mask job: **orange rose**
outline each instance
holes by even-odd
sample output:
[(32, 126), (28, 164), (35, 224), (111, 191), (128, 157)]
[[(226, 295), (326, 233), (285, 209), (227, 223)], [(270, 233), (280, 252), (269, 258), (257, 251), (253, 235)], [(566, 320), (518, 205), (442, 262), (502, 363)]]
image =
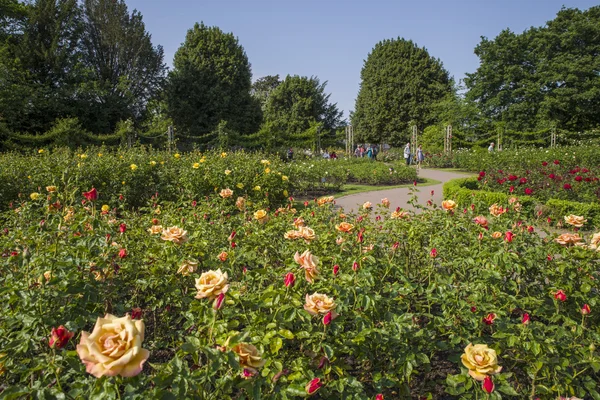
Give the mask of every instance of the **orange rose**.
[(495, 231), (497, 232), (492, 233), (492, 235), (491, 235), (493, 239), (497, 239), (502, 237), (503, 236), (501, 232)]
[(399, 210), (401, 211), (395, 211), (391, 213), (390, 218), (393, 219), (398, 219), (409, 218), (410, 216), (408, 212), (409, 211), (405, 211)]
[(503, 214), (508, 210), (504, 208), (500, 206), (499, 206), (495, 203), (489, 207), (490, 214), (493, 216), (497, 217)]
[(153, 235), (157, 234), (162, 233), (163, 229), (164, 228), (160, 225), (153, 225), (152, 227), (148, 229), (148, 232)]
[(225, 262), (228, 258), (228, 253), (224, 251), (223, 251), (218, 255), (218, 259), (223, 262)]
[(447, 211), (455, 209), (457, 207), (457, 203), (455, 201), (451, 200), (443, 200), (441, 206), (442, 204), (442, 208)]
[(352, 232), (353, 228), (354, 230), (354, 225), (347, 222), (343, 222), (336, 226), (336, 229), (341, 232), (345, 232), (347, 233)]
[(391, 203), (390, 202), (387, 198), (383, 198), (382, 200), (381, 198), (381, 203), (384, 207), (389, 208)]
[(318, 257), (314, 256), (308, 249), (300, 255), (297, 251), (294, 256), (294, 260), (304, 269), (305, 273), (305, 277), (308, 282), (313, 283), (315, 278), (319, 277), (319, 273), (317, 265), (319, 261)]

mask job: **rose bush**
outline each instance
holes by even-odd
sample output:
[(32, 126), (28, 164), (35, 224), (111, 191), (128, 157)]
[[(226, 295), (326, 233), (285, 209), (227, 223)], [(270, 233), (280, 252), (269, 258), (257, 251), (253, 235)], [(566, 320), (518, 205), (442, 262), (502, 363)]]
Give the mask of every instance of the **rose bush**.
[[(500, 397), (554, 399), (560, 397), (599, 398), (600, 372), (600, 325), (598, 228), (583, 214), (593, 233), (577, 232), (578, 240), (549, 233), (543, 239), (527, 227), (534, 224), (506, 200), (474, 204), (453, 198), (454, 203), (424, 205), (421, 214), (373, 205), (372, 218), (344, 213), (329, 199), (300, 206), (290, 201), (272, 206), (252, 199), (239, 208), (233, 204), (238, 193), (224, 200), (217, 191), (192, 203), (185, 191), (174, 202), (159, 196), (136, 210), (99, 188), (92, 203), (81, 194), (91, 187), (36, 177), (42, 188), (54, 183), (57, 189), (33, 201), (27, 194), (0, 215), (0, 299), (4, 308), (0, 324), (0, 396), (8, 398), (219, 398), (289, 399), (302, 397), (363, 399), (464, 398)], [(286, 232), (308, 228), (295, 240), (285, 238)], [(491, 217), (489, 207), (494, 203), (505, 211)], [(138, 173), (147, 162), (135, 161)]]

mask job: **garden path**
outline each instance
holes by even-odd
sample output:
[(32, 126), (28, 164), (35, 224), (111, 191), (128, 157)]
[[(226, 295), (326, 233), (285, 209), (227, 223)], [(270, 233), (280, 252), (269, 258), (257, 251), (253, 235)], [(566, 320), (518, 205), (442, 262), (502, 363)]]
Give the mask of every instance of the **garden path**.
[[(411, 193), (412, 187), (399, 188), (364, 192), (345, 196), (336, 199), (336, 204), (341, 207), (347, 212), (356, 212), (364, 202), (369, 201), (374, 205), (381, 202), (381, 199), (386, 198), (390, 200), (391, 204), (390, 208), (393, 210), (399, 207), (406, 210), (414, 210), (413, 206), (408, 203), (413, 194)], [(422, 205), (426, 204), (427, 200), (431, 200), (439, 206), (443, 199), (443, 184), (449, 180), (471, 176), (467, 173), (457, 172), (434, 169), (421, 169), (418, 174), (420, 178), (427, 178), (440, 181), (440, 184), (422, 186), (418, 185), (416, 194), (418, 199), (418, 203)], [(431, 191), (435, 193), (431, 197)], [(418, 208), (415, 212), (421, 212)]]

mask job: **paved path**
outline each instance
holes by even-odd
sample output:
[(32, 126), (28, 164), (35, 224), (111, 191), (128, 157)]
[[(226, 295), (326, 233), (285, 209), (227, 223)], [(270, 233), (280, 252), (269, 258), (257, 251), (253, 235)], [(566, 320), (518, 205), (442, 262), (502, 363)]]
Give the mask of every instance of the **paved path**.
[[(373, 191), (354, 194), (346, 196), (336, 199), (336, 205), (343, 207), (346, 212), (357, 211), (364, 202), (369, 201), (374, 205), (381, 202), (381, 199), (388, 198), (391, 203), (391, 209), (393, 210), (399, 207), (406, 210), (411, 210), (414, 208), (408, 202), (412, 196), (411, 191), (412, 188), (399, 188)], [(466, 173), (452, 172), (434, 169), (421, 169), (419, 172), (419, 177), (433, 179), (441, 182), (440, 184), (421, 186), (417, 185), (417, 191), (418, 203), (425, 205), (428, 199), (440, 205), (443, 199), (443, 183), (453, 179), (466, 177), (471, 175)], [(434, 192), (433, 197), (430, 191)]]

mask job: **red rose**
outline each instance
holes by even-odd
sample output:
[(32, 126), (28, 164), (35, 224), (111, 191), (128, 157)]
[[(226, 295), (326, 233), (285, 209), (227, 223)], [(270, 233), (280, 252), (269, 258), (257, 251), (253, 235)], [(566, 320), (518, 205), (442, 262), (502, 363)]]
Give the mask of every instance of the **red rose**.
[(530, 322), (530, 317), (528, 313), (525, 313), (522, 318), (522, 324), (524, 325), (528, 325)]
[(98, 193), (96, 189), (94, 188), (91, 189), (91, 190), (87, 192), (83, 192), (83, 196), (89, 201), (93, 201), (97, 200), (98, 196)]
[(305, 387), (307, 394), (311, 395), (315, 393), (323, 386), (321, 382), (320, 378), (314, 378), (310, 382), (309, 381)]
[(543, 166), (547, 166), (549, 164), (545, 161), (543, 161), (542, 164)]
[(131, 318), (134, 319), (141, 319), (142, 317), (142, 312), (141, 308), (137, 307), (131, 310)]
[(492, 313), (489, 313), (487, 316), (483, 317), (483, 322), (487, 325), (492, 325), (494, 321), (497, 317), (496, 314)]
[(591, 313), (591, 309), (589, 305), (588, 304), (584, 304), (582, 307), (581, 311), (583, 315), (587, 315)]
[(565, 190), (569, 190), (573, 188), (572, 187), (570, 184), (566, 183), (565, 183), (563, 187)]
[(287, 287), (293, 287), (295, 283), (295, 276), (294, 274), (290, 272), (291, 273), (287, 273), (284, 279), (284, 285)]
[(485, 392), (489, 394), (491, 394), (494, 390), (495, 386), (491, 377), (490, 376), (486, 376), (482, 383), (482, 387)]
[(122, 223), (119, 225), (119, 229), (120, 233), (125, 233), (127, 228), (126, 224), (124, 223)]
[(127, 253), (126, 249), (122, 248), (123, 249), (120, 249), (119, 253), (119, 257), (122, 258), (123, 258), (127, 257), (128, 253)]
[(526, 188), (525, 190), (525, 194), (527, 195), (531, 195), (533, 192), (534, 191), (530, 188)]
[(432, 248), (432, 250), (430, 252), (430, 257), (432, 258), (436, 258), (437, 256), (437, 252), (436, 248)]
[(562, 290), (558, 290), (554, 295), (555, 299), (556, 299), (562, 302), (566, 301), (567, 297), (564, 291)]

